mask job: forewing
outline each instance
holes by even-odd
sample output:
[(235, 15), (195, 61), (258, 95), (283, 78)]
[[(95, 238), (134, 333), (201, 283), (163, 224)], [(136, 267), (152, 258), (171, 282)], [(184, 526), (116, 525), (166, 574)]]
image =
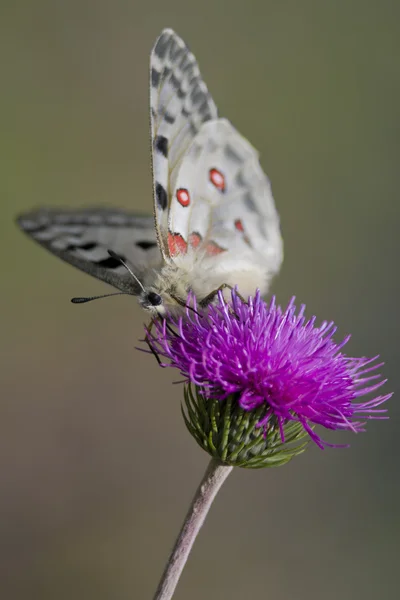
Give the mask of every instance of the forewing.
[(112, 285), (122, 291), (137, 295), (140, 290), (139, 285), (116, 258), (109, 256), (109, 249), (125, 259), (140, 279), (148, 269), (155, 268), (161, 264), (161, 257), (155, 234), (153, 217), (134, 215), (120, 211), (99, 209), (95, 210), (69, 211), (39, 210), (21, 215), (17, 221), (22, 230), (52, 253), (83, 271)]
[(169, 255), (167, 240), (168, 224), (168, 214), (171, 202), (171, 196), (182, 161), (192, 142), (204, 122), (217, 118), (217, 109), (202, 78), (195, 58), (183, 41), (171, 29), (165, 29), (156, 42), (151, 54), (150, 69), (150, 97), (153, 176), (156, 228), (161, 250), (165, 256)]
[(225, 278), (228, 272), (231, 280), (235, 273), (256, 266), (257, 273), (263, 272), (263, 279), (254, 285), (263, 288), (263, 283), (279, 270), (283, 254), (278, 215), (276, 211), (269, 180), (260, 166), (257, 152), (225, 118), (205, 123), (191, 145), (180, 167), (169, 214), (169, 244), (171, 254), (186, 253), (191, 245), (199, 252), (203, 252), (205, 261), (220, 254), (220, 259), (214, 263), (213, 274), (219, 269)]

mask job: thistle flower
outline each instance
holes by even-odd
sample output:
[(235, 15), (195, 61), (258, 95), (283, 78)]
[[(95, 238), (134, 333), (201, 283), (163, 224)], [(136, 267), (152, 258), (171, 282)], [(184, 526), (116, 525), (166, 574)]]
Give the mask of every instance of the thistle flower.
[[(364, 396), (375, 391), (385, 383), (375, 371), (384, 363), (376, 363), (376, 358), (349, 358), (342, 351), (350, 336), (338, 343), (333, 339), (336, 329), (333, 322), (325, 322), (316, 327), (316, 317), (306, 320), (304, 304), (297, 310), (292, 298), (285, 311), (276, 305), (274, 297), (267, 305), (258, 292), (245, 303), (234, 290), (229, 304), (219, 292), (218, 303), (199, 314), (194, 297), (189, 299), (185, 316), (156, 322), (152, 333), (148, 332), (148, 341), (153, 352), (167, 359), (162, 365), (177, 368), (185, 378), (186, 424), (199, 443), (211, 454), (230, 464), (255, 467), (284, 462), (303, 449), (304, 445), (291, 449), (287, 447), (288, 443), (311, 438), (321, 449), (328, 445), (314, 430), (315, 424), (334, 430), (364, 431), (365, 419), (383, 419), (386, 409), (379, 408), (392, 394), (377, 396), (370, 400), (359, 400)], [(225, 445), (221, 444), (225, 435)]]

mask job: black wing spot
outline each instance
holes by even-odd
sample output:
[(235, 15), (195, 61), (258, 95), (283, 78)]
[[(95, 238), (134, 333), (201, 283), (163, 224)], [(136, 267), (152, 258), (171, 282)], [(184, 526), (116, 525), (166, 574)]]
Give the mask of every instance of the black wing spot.
[(195, 60), (193, 56), (193, 55), (189, 54), (189, 53), (184, 56), (180, 66), (181, 72), (186, 78), (190, 80), (194, 77), (195, 64)]
[(246, 187), (246, 182), (243, 176), (242, 170), (238, 172), (235, 178), (235, 180), (236, 184), (240, 187)]
[(89, 243), (81, 244), (69, 244), (65, 249), (65, 251), (84, 250), (90, 251), (97, 247), (97, 244), (92, 242), (87, 242)]
[(181, 83), (174, 73), (172, 73), (170, 79), (170, 81), (172, 85), (175, 89), (180, 89)]
[(158, 87), (160, 79), (160, 73), (154, 68), (152, 68), (151, 73), (151, 83), (153, 87)]
[(170, 43), (170, 37), (169, 33), (165, 33), (158, 40), (154, 49), (155, 54), (161, 59), (164, 59), (166, 55), (168, 47)]
[(207, 104), (207, 94), (204, 90), (200, 84), (200, 80), (199, 77), (196, 83), (193, 82), (192, 88), (190, 93), (190, 97), (194, 105), (201, 104)]
[(235, 162), (238, 164), (242, 164), (243, 160), (241, 156), (237, 154), (235, 150), (231, 145), (227, 144), (225, 147), (224, 152), (227, 159)]
[(112, 269), (116, 269), (116, 268), (121, 266), (121, 261), (111, 256), (106, 259), (100, 260), (102, 261), (97, 262), (97, 265), (104, 268)]
[(169, 124), (173, 124), (175, 121), (175, 116), (167, 112), (164, 113), (164, 118), (167, 123)]
[(157, 151), (160, 152), (166, 159), (168, 156), (168, 139), (164, 136), (158, 135), (155, 139), (155, 140), (154, 144)]
[(167, 193), (165, 189), (160, 183), (156, 183), (156, 199), (158, 207), (162, 210), (166, 210), (168, 202)]
[(173, 63), (178, 63), (179, 59), (180, 61), (182, 57), (182, 55), (185, 51), (185, 47), (179, 46), (177, 42), (176, 44), (171, 45), (170, 52), (170, 58)]
[(91, 250), (97, 247), (97, 244), (93, 242), (89, 242), (79, 246), (79, 249), (86, 250)]
[(157, 242), (142, 240), (144, 241), (137, 241), (135, 245), (144, 250), (147, 250), (153, 248), (157, 246)]
[(246, 206), (249, 210), (253, 212), (257, 212), (257, 207), (255, 202), (250, 192), (248, 192), (243, 196), (243, 200)]
[(49, 224), (41, 225), (37, 223), (20, 221), (19, 224), (22, 228), (23, 230), (28, 232), (34, 235), (34, 234), (38, 234), (47, 231), (49, 228)]

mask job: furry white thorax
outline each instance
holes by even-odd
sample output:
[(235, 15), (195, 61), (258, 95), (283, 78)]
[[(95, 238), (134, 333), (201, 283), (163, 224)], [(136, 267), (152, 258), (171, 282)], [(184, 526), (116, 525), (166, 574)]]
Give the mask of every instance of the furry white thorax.
[(158, 306), (149, 306), (144, 294), (139, 300), (143, 307), (158, 315), (162, 316), (167, 312), (174, 314), (183, 314), (188, 295), (192, 291), (199, 303), (215, 292), (225, 284), (229, 286), (223, 290), (226, 299), (230, 297), (230, 288), (237, 286), (239, 292), (245, 297), (254, 294), (258, 287), (263, 295), (267, 292), (269, 280), (265, 273), (265, 265), (252, 263), (246, 258), (242, 261), (236, 261), (235, 266), (227, 265), (224, 254), (207, 258), (201, 255), (197, 257), (195, 252), (189, 252), (185, 254), (181, 254), (165, 262), (161, 269), (149, 273), (144, 283), (146, 293), (153, 292), (161, 296), (163, 302)]

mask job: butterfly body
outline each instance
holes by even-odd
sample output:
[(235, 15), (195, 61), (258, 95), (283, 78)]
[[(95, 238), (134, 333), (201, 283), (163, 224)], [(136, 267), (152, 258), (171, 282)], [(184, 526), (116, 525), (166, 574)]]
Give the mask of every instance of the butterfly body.
[(186, 305), (186, 300), (189, 293), (193, 293), (201, 304), (206, 305), (208, 297), (212, 301), (211, 294), (224, 287), (228, 289), (237, 286), (244, 296), (251, 295), (255, 289), (254, 281), (258, 287), (266, 292), (268, 282), (265, 278), (265, 271), (262, 265), (249, 265), (249, 261), (238, 259), (235, 270), (225, 268), (224, 257), (214, 257), (210, 260), (208, 256), (193, 250), (185, 254), (175, 257), (175, 261), (164, 263), (161, 269), (148, 272), (143, 281), (143, 285), (145, 289), (139, 297), (140, 304), (146, 309), (153, 309), (147, 298), (148, 292), (158, 294), (162, 299), (162, 306), (156, 306), (156, 312), (164, 315), (164, 309), (169, 313), (181, 312), (181, 307)]
[(121, 211), (100, 209), (76, 211), (39, 210), (21, 216), (18, 221), (22, 229), (47, 249), (69, 263), (127, 293), (137, 296), (142, 307), (158, 315), (182, 311), (190, 291), (202, 305), (213, 300), (213, 293), (222, 286), (237, 286), (243, 295), (253, 294), (257, 287), (266, 294), (271, 277), (279, 270), (283, 255), (278, 216), (274, 203), (269, 180), (259, 165), (257, 152), (226, 119), (218, 117), (217, 108), (202, 79), (196, 60), (185, 44), (172, 30), (165, 29), (155, 43), (150, 60), (150, 98), (153, 176), (154, 218)]

